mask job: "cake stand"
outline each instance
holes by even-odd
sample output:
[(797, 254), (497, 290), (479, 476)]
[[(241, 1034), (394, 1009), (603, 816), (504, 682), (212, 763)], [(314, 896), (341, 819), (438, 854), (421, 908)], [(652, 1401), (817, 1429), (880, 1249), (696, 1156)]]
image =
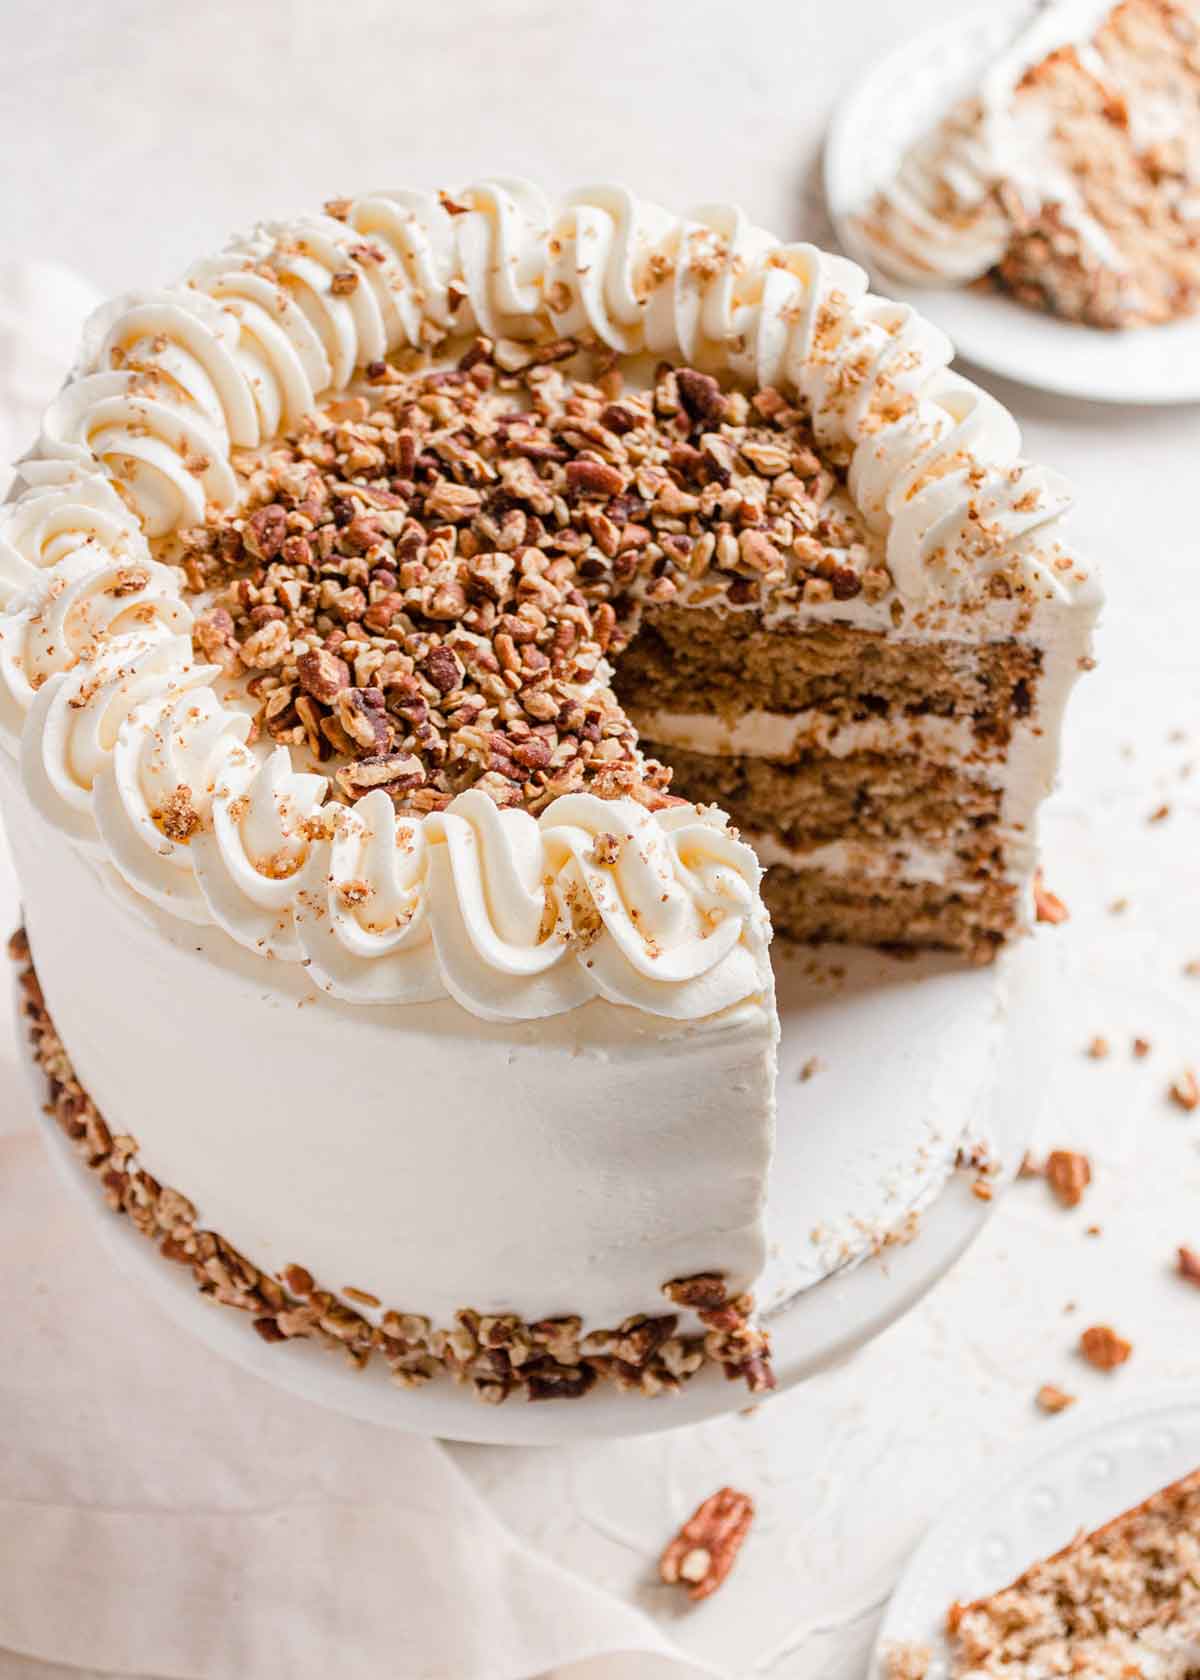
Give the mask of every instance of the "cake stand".
[[(778, 1143), (771, 1184), (771, 1257), (757, 1294), (769, 1314), (779, 1393), (851, 1355), (916, 1305), (978, 1235), (1028, 1145), (1044, 1083), (1047, 1003), (1057, 964), (1047, 929), (981, 970), (933, 956), (905, 961), (866, 951), (795, 951), (776, 958), (781, 1020)], [(181, 1267), (164, 1264), (155, 1246), (110, 1212), (51, 1116), (44, 1114), (45, 1077), (33, 1060), (23, 1019), (17, 1031), (51, 1158), (99, 1240), (131, 1284), (210, 1348), (270, 1383), (332, 1410), (406, 1431), (480, 1443), (545, 1444), (661, 1431), (746, 1406), (745, 1389), (706, 1369), (675, 1395), (644, 1399), (600, 1385), (571, 1403), (482, 1405), (468, 1388), (438, 1379), (416, 1390), (398, 1390), (378, 1361), (358, 1371), (312, 1343), (264, 1344), (242, 1314), (213, 1305)], [(990, 1202), (973, 1194), (974, 1173), (952, 1170), (963, 1137), (985, 1140), (998, 1166)]]

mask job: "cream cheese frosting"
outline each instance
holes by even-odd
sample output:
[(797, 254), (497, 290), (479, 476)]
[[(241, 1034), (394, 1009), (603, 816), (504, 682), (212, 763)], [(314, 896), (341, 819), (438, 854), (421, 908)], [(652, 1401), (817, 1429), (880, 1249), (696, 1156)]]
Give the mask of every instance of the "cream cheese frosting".
[[(148, 543), (236, 499), (232, 451), (259, 445), (365, 366), (406, 345), (431, 350), (448, 335), (483, 330), (504, 346), (585, 329), (623, 356), (668, 354), (796, 394), (810, 409), (817, 438), (849, 460), (849, 490), (884, 551), (898, 600), (917, 613), (982, 597), (997, 570), (1017, 575), (1029, 601), (1067, 610), (1095, 599), (1095, 587), (1058, 535), (1070, 499), (1057, 477), (1022, 460), (1016, 423), (996, 401), (948, 370), (950, 343), (911, 309), (870, 296), (861, 270), (804, 244), (781, 244), (733, 208), (708, 206), (680, 218), (614, 187), (582, 189), (553, 206), (530, 184), (499, 179), (438, 196), (407, 192), (367, 195), (326, 214), (265, 223), (168, 289), (119, 300), (92, 320), (76, 371), (50, 409), (0, 533), (0, 724), (37, 810), (86, 852), (111, 864), (136, 896), (191, 923), (213, 922), (246, 948), (306, 966), (315, 983), (346, 1000), (379, 1003), (449, 995), (487, 1019), (531, 1019), (604, 997), (672, 1019), (700, 1019), (762, 995), (766, 935), (753, 856), (712, 816), (573, 797), (537, 819), (489, 810), (470, 793), (418, 823), (392, 817), (376, 799), (332, 818), (320, 812), (325, 780), (246, 744), (246, 717), (218, 697), (215, 669), (195, 663), (180, 578), (153, 559)], [(172, 832), (163, 802), (186, 789), (187, 832)], [(614, 830), (623, 843), (617, 863), (596, 862), (595, 839)], [(332, 280), (348, 270), (358, 281), (348, 293)]]

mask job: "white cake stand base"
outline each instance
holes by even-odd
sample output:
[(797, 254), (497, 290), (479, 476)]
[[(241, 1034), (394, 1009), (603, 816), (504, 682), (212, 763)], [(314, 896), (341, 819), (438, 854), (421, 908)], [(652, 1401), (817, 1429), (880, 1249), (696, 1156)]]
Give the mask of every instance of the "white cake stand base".
[[(997, 1194), (1016, 1171), (1032, 1130), (1044, 1082), (1042, 1053), (1055, 958), (1045, 930), (987, 969), (966, 969), (936, 958), (904, 963), (872, 953), (830, 951), (781, 956), (777, 964), (782, 1022), (778, 1147), (771, 1190), (773, 1253), (759, 1297), (770, 1310), (779, 1392), (848, 1357), (912, 1308), (978, 1235), (994, 1204), (972, 1194), (973, 1174), (951, 1171), (962, 1135), (986, 1136), (1001, 1167), (993, 1183)], [(399, 1390), (379, 1364), (358, 1371), (309, 1342), (265, 1345), (242, 1316), (197, 1294), (189, 1273), (163, 1262), (155, 1247), (107, 1209), (52, 1118), (42, 1114), (41, 1126), (53, 1161), (105, 1248), (130, 1282), (214, 1351), (281, 1388), (336, 1411), (401, 1430), (479, 1443), (536, 1444), (657, 1432), (746, 1406), (746, 1391), (713, 1371), (702, 1373), (675, 1396), (645, 1399), (601, 1386), (571, 1403), (482, 1405), (468, 1388), (437, 1380), (418, 1390)], [(46, 1089), (22, 1022), (18, 1034), (40, 1111)], [(913, 1240), (885, 1242), (897, 1230)]]

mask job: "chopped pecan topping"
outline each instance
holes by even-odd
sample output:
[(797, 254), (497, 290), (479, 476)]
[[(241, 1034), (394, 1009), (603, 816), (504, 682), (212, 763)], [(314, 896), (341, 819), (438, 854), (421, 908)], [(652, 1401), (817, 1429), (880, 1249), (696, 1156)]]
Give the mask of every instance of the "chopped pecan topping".
[(1048, 1414), (1059, 1414), (1075, 1403), (1076, 1397), (1053, 1384), (1045, 1384), (1037, 1391), (1036, 1400), (1039, 1409)]
[[(891, 586), (849, 504), (843, 466), (824, 465), (806, 418), (781, 397), (724, 390), (710, 374), (662, 366), (650, 391), (622, 391), (620, 373), (571, 339), (536, 347), (477, 336), (449, 369), (371, 364), (363, 381), (263, 450), (238, 452), (242, 504), (179, 536), (189, 589), (205, 597), (194, 631), (198, 649), (230, 675), (244, 671), (258, 733), (304, 751), (330, 775), (335, 797), (350, 803), (367, 787), (385, 786), (401, 812), (438, 810), (468, 786), (537, 814), (559, 796), (586, 788), (608, 798), (627, 794), (651, 806), (666, 794), (670, 771), (639, 756), (636, 733), (604, 678), (649, 611), (691, 589), (701, 602), (758, 600), (768, 586), (785, 599), (845, 600), (868, 587), (876, 599)], [(423, 774), (388, 777), (353, 765), (398, 755), (418, 760)], [(330, 277), (334, 294), (349, 295), (360, 272), (350, 266)], [(354, 248), (356, 264), (377, 260), (370, 241)]]

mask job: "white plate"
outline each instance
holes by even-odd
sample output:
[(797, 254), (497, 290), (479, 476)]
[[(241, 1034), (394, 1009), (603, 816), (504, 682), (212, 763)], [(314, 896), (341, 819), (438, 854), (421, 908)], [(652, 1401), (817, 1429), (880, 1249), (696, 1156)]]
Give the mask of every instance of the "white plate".
[(1038, 1560), (1063, 1548), (1080, 1530), (1090, 1532), (1200, 1465), (1200, 1390), (1182, 1390), (1096, 1412), (1091, 1408), (1044, 1423), (1022, 1448), (962, 1495), (927, 1535), (897, 1586), (882, 1625), (870, 1669), (871, 1680), (885, 1680), (887, 1649), (894, 1644), (926, 1644), (935, 1655), (927, 1680), (946, 1680), (950, 1655), (942, 1630), (947, 1609), (955, 1601), (968, 1602), (1002, 1588)]
[(977, 72), (1005, 45), (1029, 6), (1000, 6), (956, 18), (911, 40), (872, 67), (838, 106), (828, 137), (824, 161), (825, 187), (831, 216), (844, 249), (871, 271), (884, 295), (910, 302), (951, 337), (959, 354), (980, 368), (1048, 391), (1096, 401), (1144, 404), (1200, 401), (1200, 317), (1166, 326), (1108, 332), (1060, 320), (1020, 305), (1002, 294), (961, 288), (913, 287), (876, 270), (849, 220), (891, 176), (904, 150), (974, 82)]
[[(803, 962), (785, 961), (780, 970), (781, 1018), (780, 1140), (773, 1183), (774, 1235), (781, 1252), (770, 1268), (770, 1298), (785, 1302), (771, 1316), (780, 1392), (855, 1352), (915, 1305), (972, 1242), (996, 1204), (979, 1201), (961, 1172), (941, 1189), (960, 1130), (945, 1134), (941, 1159), (912, 1121), (933, 1107), (976, 1123), (1011, 1170), (1020, 1161), (1035, 1123), (1050, 1045), (1043, 1029), (1057, 970), (1052, 934), (1019, 944), (989, 969), (964, 969), (936, 957), (905, 964), (868, 952), (820, 953), (822, 967), (836, 958), (848, 966), (847, 984), (836, 991), (806, 979)], [(268, 1347), (253, 1333), (243, 1314), (213, 1307), (182, 1268), (167, 1264), (127, 1221), (112, 1217), (53, 1120), (42, 1116), (44, 1139), (68, 1191), (123, 1274), (188, 1332), (257, 1376), (338, 1412), (413, 1432), (488, 1443), (544, 1443), (655, 1432), (744, 1407), (747, 1393), (715, 1372), (704, 1372), (674, 1397), (646, 1401), (599, 1386), (571, 1404), (482, 1406), (465, 1388), (437, 1381), (415, 1391), (395, 1388), (377, 1363), (355, 1372), (323, 1348), (300, 1341)], [(873, 1224), (901, 1222), (908, 1207), (929, 1201), (916, 1240), (842, 1269), (809, 1287), (818, 1266), (806, 1227), (787, 1232), (788, 1211), (810, 1209), (813, 1184), (825, 1181), (837, 1192), (830, 1211), (871, 1187)], [(915, 1147), (927, 1155), (927, 1171), (902, 1174), (907, 1193), (887, 1207), (878, 1186), (908, 1163)], [(806, 1083), (797, 1069), (816, 1050), (831, 1064)], [(45, 1080), (28, 1052), (25, 1058), (39, 1107)], [(864, 1232), (856, 1252), (860, 1259), (871, 1232)]]

